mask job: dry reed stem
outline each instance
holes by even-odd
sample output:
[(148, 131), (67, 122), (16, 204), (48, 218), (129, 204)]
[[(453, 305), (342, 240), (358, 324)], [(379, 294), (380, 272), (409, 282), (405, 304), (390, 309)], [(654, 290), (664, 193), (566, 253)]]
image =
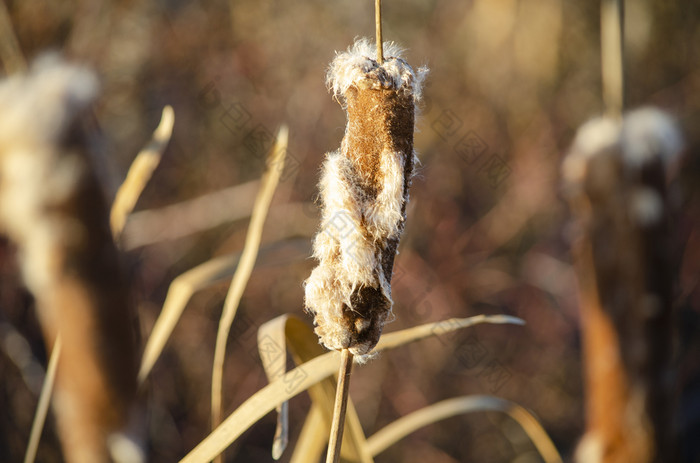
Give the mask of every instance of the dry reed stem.
[(375, 15), (376, 41), (377, 57), (377, 61), (381, 66), (384, 61), (383, 50), (382, 23), (381, 0), (375, 0)]
[(126, 177), (117, 192), (111, 208), (110, 217), (111, 232), (117, 241), (120, 237), (128, 216), (132, 211), (154, 171), (159, 164), (163, 153), (171, 137), (174, 123), (174, 112), (172, 107), (168, 105), (163, 108), (161, 120), (154, 132), (151, 140), (145, 148), (140, 151), (132, 163)]
[(35, 460), (41, 436), (50, 404), (54, 386), (58, 362), (60, 355), (62, 343), (59, 335), (55, 341), (51, 352), (45, 376), (32, 425), (25, 455), (24, 463), (33, 463)]
[(624, 108), (624, 47), (623, 43), (624, 33), (624, 2), (620, 0), (601, 0), (601, 63), (603, 94), (607, 115), (612, 118), (621, 119)]
[(92, 164), (80, 120), (97, 92), (97, 79), (87, 70), (65, 64), (55, 55), (38, 60), (26, 75), (15, 75), (0, 86), (0, 221), (8, 235), (19, 247), (21, 268), (25, 282), (37, 301), (38, 312), (47, 345), (52, 345), (59, 335), (62, 340), (61, 360), (58, 364), (55, 393), (53, 403), (66, 460), (70, 462), (98, 462), (121, 458), (110, 443), (131, 441), (121, 434), (127, 425), (135, 391), (135, 345), (131, 324), (131, 308), (128, 287), (109, 228), (108, 207)]
[(350, 378), (352, 370), (353, 356), (348, 349), (341, 350), (341, 360), (339, 368), (332, 422), (330, 433), (326, 463), (338, 463), (340, 459), (342, 440), (345, 422), (346, 413), (349, 391)]
[[(228, 336), (243, 293), (253, 269), (256, 260), (266, 216), (283, 168), (285, 156), (287, 151), (288, 133), (287, 126), (282, 126), (279, 131), (276, 140), (269, 157), (270, 162), (261, 182), (261, 188), (256, 199), (242, 254), (225, 300), (217, 334), (212, 375), (212, 395), (211, 399), (212, 423), (212, 429), (216, 428), (221, 422), (223, 367)], [(221, 455), (216, 459), (221, 462)]]

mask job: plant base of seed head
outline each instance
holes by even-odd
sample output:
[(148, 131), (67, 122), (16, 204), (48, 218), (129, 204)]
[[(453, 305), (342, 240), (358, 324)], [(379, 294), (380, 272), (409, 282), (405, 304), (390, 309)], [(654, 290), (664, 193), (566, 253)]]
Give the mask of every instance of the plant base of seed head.
[(320, 188), (322, 227), (314, 239), (313, 254), (319, 263), (305, 283), (305, 306), (312, 314), (321, 343), (331, 350), (349, 349), (352, 354), (362, 356), (368, 354), (378, 342), (384, 325), (392, 317), (391, 279), (393, 264), (405, 220), (411, 178), (416, 158), (413, 148), (416, 105), (421, 97), (421, 87), (428, 69), (422, 68), (414, 71), (402, 57), (402, 50), (393, 43), (384, 43), (385, 61), (381, 64), (370, 57), (376, 56), (375, 46), (366, 39), (359, 39), (348, 51), (337, 54), (328, 71), (327, 83), (336, 98), (340, 96), (347, 111), (347, 128), (339, 150), (328, 153), (323, 164)]

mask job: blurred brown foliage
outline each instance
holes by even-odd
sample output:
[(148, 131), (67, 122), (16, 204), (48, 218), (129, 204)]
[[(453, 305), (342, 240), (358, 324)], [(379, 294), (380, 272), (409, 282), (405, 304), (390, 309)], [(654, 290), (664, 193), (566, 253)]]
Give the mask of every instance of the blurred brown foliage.
[[(578, 125), (601, 112), (598, 2), (503, 0), (384, 1), (384, 36), (405, 45), (410, 64), (431, 67), (415, 142), (422, 164), (413, 183), (406, 230), (396, 261), (393, 295), (397, 318), (388, 331), (448, 317), (507, 312), (527, 320), (527, 327), (481, 326), (447, 338), (424, 341), (389, 353), (356, 370), (350, 391), (367, 434), (420, 407), (456, 395), (488, 393), (510, 399), (534, 411), (565, 456), (570, 456), (583, 427), (580, 349), (575, 279), (570, 265), (567, 209), (560, 195), (559, 164)], [(158, 123), (162, 107), (170, 103), (177, 114), (173, 139), (136, 209), (155, 209), (260, 177), (266, 151), (278, 126), (286, 121), (290, 129), (289, 159), (263, 235), (263, 245), (279, 240), (282, 230), (310, 239), (319, 221), (316, 207), (307, 203), (294, 214), (283, 214), (285, 202), (313, 202), (322, 154), (337, 147), (345, 129), (344, 113), (324, 87), (324, 73), (336, 50), (345, 49), (358, 36), (374, 34), (372, 2), (179, 0), (102, 2), (17, 0), (6, 2), (21, 50), (29, 60), (48, 48), (63, 50), (70, 58), (93, 66), (102, 78), (102, 95), (95, 110), (102, 137), (101, 145), (114, 186), (122, 180), (131, 161)], [(652, 103), (675, 114), (688, 140), (684, 167), (674, 179), (684, 192), (676, 239), (680, 271), (674, 294), (679, 313), (678, 386), (683, 432), (697, 434), (700, 423), (700, 386), (698, 333), (700, 329), (700, 213), (698, 148), (700, 144), (700, 4), (694, 0), (628, 2), (626, 14), (627, 103), (631, 107)], [(210, 377), (216, 329), (227, 284), (195, 294), (153, 373), (142, 401), (147, 414), (149, 455), (153, 462), (177, 461), (209, 432)], [(38, 388), (25, 366), (45, 363), (45, 352), (30, 300), (20, 288), (9, 245), (0, 247), (0, 378), (0, 461), (20, 461), (29, 431)], [(227, 413), (266, 383), (255, 345), (255, 328), (282, 312), (302, 313), (304, 281), (314, 264), (311, 260), (290, 260), (281, 250), (278, 255), (259, 261), (244, 296), (229, 345), (224, 381)], [(456, 417), (413, 434), (378, 457), (377, 462), (539, 461), (533, 447), (509, 419), (492, 413)], [(241, 250), (248, 221), (237, 219), (208, 231), (128, 251), (140, 306), (141, 336), (149, 334), (172, 278), (213, 256)], [(244, 434), (226, 455), (229, 462), (269, 461), (275, 418), (271, 415)], [(39, 462), (62, 461), (53, 423), (49, 422), (39, 450)], [(302, 395), (290, 403), (293, 443), (310, 401)], [(22, 363), (7, 349), (10, 329), (28, 341)]]

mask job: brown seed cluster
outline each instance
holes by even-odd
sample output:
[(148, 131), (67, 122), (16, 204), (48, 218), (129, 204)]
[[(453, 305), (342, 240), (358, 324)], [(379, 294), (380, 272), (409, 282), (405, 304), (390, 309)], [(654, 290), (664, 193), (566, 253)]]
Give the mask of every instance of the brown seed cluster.
[(327, 81), (335, 95), (342, 97), (347, 109), (347, 128), (339, 150), (327, 154), (320, 183), (322, 226), (314, 241), (314, 256), (320, 261), (305, 284), (305, 306), (315, 317), (316, 331), (322, 343), (330, 349), (349, 348), (354, 355), (366, 355), (375, 346), (392, 311), (391, 280), (393, 265), (404, 223), (410, 181), (416, 159), (413, 147), (415, 111), (426, 69), (413, 70), (401, 57), (401, 51), (393, 44), (385, 44), (386, 61), (381, 64), (371, 58), (376, 52), (368, 40), (359, 40), (347, 52), (338, 54), (330, 67)]

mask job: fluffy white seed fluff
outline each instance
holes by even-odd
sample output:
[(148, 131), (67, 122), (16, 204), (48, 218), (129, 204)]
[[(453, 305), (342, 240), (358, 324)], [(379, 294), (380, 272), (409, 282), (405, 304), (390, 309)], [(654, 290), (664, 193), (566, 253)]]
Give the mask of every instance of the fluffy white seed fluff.
[(647, 107), (632, 111), (625, 115), (625, 120), (622, 131), (622, 139), (625, 162), (632, 167), (639, 168), (652, 161), (656, 156), (660, 156), (663, 163), (667, 166), (673, 162), (682, 150), (683, 142), (681, 134), (672, 118), (662, 111), (651, 107)]
[[(659, 109), (653, 108), (642, 108), (626, 113), (621, 122), (608, 117), (602, 117), (591, 120), (582, 126), (577, 133), (571, 149), (564, 161), (562, 169), (569, 188), (580, 188), (587, 178), (590, 161), (599, 156), (610, 156), (610, 165), (614, 164), (627, 175), (631, 188), (625, 193), (630, 215), (639, 226), (650, 226), (662, 219), (664, 212), (664, 201), (658, 192), (644, 184), (640, 173), (655, 162), (660, 162), (659, 169), (668, 169), (681, 152), (683, 143), (680, 131), (671, 117)], [(596, 175), (601, 176), (601, 170)]]
[(55, 55), (48, 55), (36, 61), (27, 75), (10, 77), (0, 85), (0, 174), (2, 178), (0, 200), (0, 221), (8, 234), (22, 244), (22, 271), (28, 287), (36, 294), (42, 293), (52, 272), (51, 250), (57, 240), (80, 239), (81, 226), (64, 220), (54, 220), (46, 211), (53, 204), (61, 203), (72, 192), (76, 181), (84, 171), (84, 162), (78, 157), (69, 155), (57, 160), (52, 150), (76, 114), (90, 103), (97, 93), (98, 85), (95, 75), (83, 68), (65, 64)]
[(619, 143), (621, 124), (613, 119), (608, 117), (599, 117), (588, 121), (578, 129), (569, 153), (565, 159), (562, 168), (563, 176), (570, 182), (580, 181), (584, 178), (586, 170), (586, 166), (590, 158), (600, 153), (605, 150), (612, 149)]
[(373, 57), (377, 56), (375, 43), (366, 38), (360, 38), (345, 52), (336, 53), (336, 57), (331, 64), (327, 74), (326, 83), (336, 97), (344, 95), (351, 86), (357, 86), (368, 80), (368, 75), (379, 70), (385, 74), (391, 81), (394, 89), (411, 89), (416, 104), (421, 100), (423, 83), (428, 73), (428, 68), (423, 66), (414, 71), (403, 58), (404, 49), (394, 42), (388, 41), (383, 43), (384, 62), (381, 66)]

